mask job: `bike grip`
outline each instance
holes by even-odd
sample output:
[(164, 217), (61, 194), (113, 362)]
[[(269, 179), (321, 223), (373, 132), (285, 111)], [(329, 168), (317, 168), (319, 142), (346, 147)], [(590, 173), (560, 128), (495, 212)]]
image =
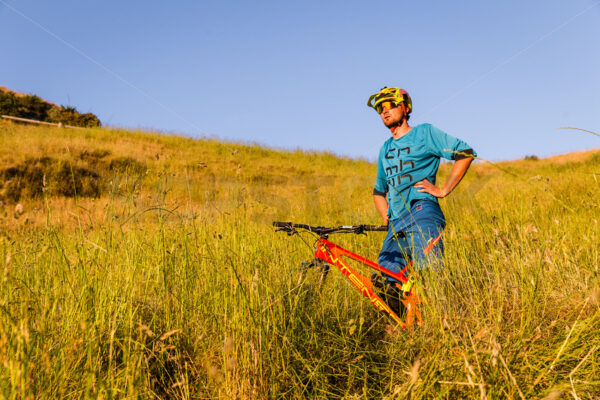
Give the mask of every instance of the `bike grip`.
[(285, 222), (275, 221), (271, 224), (275, 227), (286, 227), (292, 225), (292, 223), (290, 222)]

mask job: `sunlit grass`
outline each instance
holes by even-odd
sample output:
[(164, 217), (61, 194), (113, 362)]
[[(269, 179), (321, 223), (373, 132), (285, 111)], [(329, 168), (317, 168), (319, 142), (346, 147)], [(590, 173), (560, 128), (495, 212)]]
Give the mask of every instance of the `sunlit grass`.
[[(236, 144), (192, 140), (137, 132), (94, 130), (84, 132), (0, 124), (0, 169), (44, 154), (74, 163), (83, 150), (108, 149), (110, 159), (128, 156), (148, 166), (146, 172), (116, 171), (110, 176), (99, 199), (45, 196), (20, 200), (24, 212), (16, 212), (14, 203), (4, 203), (0, 218), (0, 398), (362, 398), (597, 398), (600, 394), (600, 184), (600, 159), (597, 152), (574, 157), (566, 162), (522, 161), (501, 164), (511, 175), (485, 164), (475, 164), (464, 182), (442, 205), (447, 217), (445, 269), (422, 276), (428, 302), (423, 308), (424, 326), (388, 335), (385, 320), (333, 269), (319, 292), (315, 276), (308, 274), (306, 285), (296, 286), (301, 261), (312, 258), (310, 249), (299, 239), (274, 232), (270, 225), (274, 219), (323, 225), (379, 222), (371, 198), (375, 165), (322, 154), (289, 153)], [(340, 245), (375, 260), (384, 234), (374, 232), (368, 236), (331, 236)]]

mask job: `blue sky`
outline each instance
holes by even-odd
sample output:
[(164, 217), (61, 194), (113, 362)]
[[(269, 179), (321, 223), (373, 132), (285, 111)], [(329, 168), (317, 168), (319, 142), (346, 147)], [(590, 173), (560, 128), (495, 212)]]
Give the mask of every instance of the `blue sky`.
[(600, 132), (600, 0), (545, 0), (491, 2), (401, 1), (254, 1), (64, 1), (0, 0), (0, 85), (22, 92), (32, 93), (59, 104), (76, 106), (80, 111), (96, 113), (105, 125), (133, 128), (146, 128), (198, 137), (209, 136), (235, 141), (256, 142), (278, 148), (332, 151), (341, 155), (374, 159), (389, 133), (366, 103), (368, 96), (384, 86), (400, 86), (409, 91), (415, 104), (411, 124), (429, 122), (471, 144), (485, 160), (515, 159), (531, 154), (543, 156), (600, 147), (600, 137), (556, 128), (567, 125)]

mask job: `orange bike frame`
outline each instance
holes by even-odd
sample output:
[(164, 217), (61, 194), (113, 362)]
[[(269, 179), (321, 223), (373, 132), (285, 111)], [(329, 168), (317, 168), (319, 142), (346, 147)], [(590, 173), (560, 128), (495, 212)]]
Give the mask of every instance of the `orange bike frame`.
[(407, 328), (415, 323), (422, 324), (421, 314), (415, 305), (420, 304), (421, 300), (419, 296), (416, 296), (413, 290), (408, 293), (400, 300), (406, 308), (406, 318), (404, 321), (375, 293), (371, 279), (357, 273), (342, 259), (342, 256), (350, 258), (399, 281), (405, 283), (409, 280), (403, 275), (413, 263), (411, 261), (399, 274), (391, 271), (367, 259), (349, 251), (321, 237), (317, 240), (316, 249), (314, 255), (315, 258), (336, 266), (358, 291), (368, 298), (371, 303), (376, 309), (385, 312), (400, 328)]

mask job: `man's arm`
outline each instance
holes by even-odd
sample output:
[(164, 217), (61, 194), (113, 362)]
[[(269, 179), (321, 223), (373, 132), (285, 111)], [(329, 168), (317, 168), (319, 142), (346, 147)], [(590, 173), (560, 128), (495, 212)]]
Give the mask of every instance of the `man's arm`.
[(418, 192), (426, 192), (438, 198), (446, 197), (458, 184), (462, 180), (474, 158), (468, 157), (459, 160), (455, 161), (449, 177), (442, 189), (441, 189), (434, 185), (426, 179), (416, 183), (414, 187), (418, 189)]
[(385, 225), (389, 224), (388, 223), (388, 203), (385, 197), (381, 195), (375, 194), (373, 196), (375, 206), (377, 210), (381, 216)]

